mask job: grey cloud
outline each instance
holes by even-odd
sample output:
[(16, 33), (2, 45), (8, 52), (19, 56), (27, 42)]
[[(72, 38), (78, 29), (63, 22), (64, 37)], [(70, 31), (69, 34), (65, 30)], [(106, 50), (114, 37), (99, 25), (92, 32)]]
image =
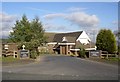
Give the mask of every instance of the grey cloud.
[(11, 15), (4, 13), (0, 13), (0, 26), (2, 26), (1, 31), (2, 29), (2, 33), (0, 33), (0, 36), (8, 36), (10, 32), (12, 29), (12, 27), (16, 19), (17, 19), (16, 15)]
[(43, 28), (47, 30), (57, 30), (61, 31), (64, 30), (68, 30), (68, 28), (66, 26), (62, 25), (58, 25), (50, 23), (45, 23), (47, 24), (43, 24)]
[(99, 21), (97, 17), (95, 16), (97, 15), (89, 15), (85, 13), (81, 12), (76, 12), (72, 13), (65, 17), (65, 19), (69, 21), (74, 24), (76, 24), (81, 27), (92, 27), (97, 26), (97, 25)]
[(62, 17), (63, 19), (68, 21), (72, 23), (70, 24), (75, 24), (79, 26), (80, 27), (94, 27), (98, 25), (99, 21), (99, 20), (96, 15), (90, 15), (83, 12), (75, 12), (67, 14), (62, 13), (54, 14), (48, 14), (43, 17), (48, 20), (57, 18)]
[(9, 15), (5, 13), (0, 13), (0, 20), (1, 18), (0, 22), (12, 22), (15, 18), (16, 20), (16, 16), (14, 15)]
[[(81, 29), (87, 32), (91, 38), (93, 42), (94, 41), (95, 43), (95, 39), (97, 34), (99, 30), (98, 26), (99, 22), (99, 20), (97, 16), (95, 15), (90, 15), (86, 13), (82, 12), (73, 12), (68, 14), (64, 13), (52, 14), (48, 14), (43, 17), (47, 20), (52, 20), (56, 18), (64, 18), (62, 19), (66, 20), (72, 24), (69, 25), (76, 25)], [(61, 24), (61, 27), (57, 26), (50, 26), (48, 27), (54, 29), (58, 28), (56, 29), (67, 30), (65, 31), (69, 30), (67, 31), (71, 30), (67, 27), (64, 28), (64, 26), (63, 28)]]
[(62, 13), (58, 13), (54, 14), (48, 14), (42, 17), (49, 20), (52, 19), (62, 17), (64, 18), (66, 15)]

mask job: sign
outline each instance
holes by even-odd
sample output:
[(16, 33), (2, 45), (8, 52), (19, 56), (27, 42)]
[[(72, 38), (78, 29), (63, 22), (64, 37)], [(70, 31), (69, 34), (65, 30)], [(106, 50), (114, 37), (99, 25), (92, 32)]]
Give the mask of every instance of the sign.
[(29, 56), (29, 51), (27, 50), (21, 50), (20, 53), (20, 57), (23, 58), (28, 58)]
[(92, 50), (89, 52), (90, 56), (95, 57), (99, 57), (101, 54), (101, 50)]

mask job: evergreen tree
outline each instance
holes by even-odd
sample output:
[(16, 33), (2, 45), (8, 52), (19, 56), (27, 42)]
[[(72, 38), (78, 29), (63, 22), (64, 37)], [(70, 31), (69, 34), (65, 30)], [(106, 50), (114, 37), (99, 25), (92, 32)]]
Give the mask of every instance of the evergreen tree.
[(33, 18), (33, 22), (32, 20), (30, 27), (31, 25), (31, 35), (32, 33), (31, 40), (29, 46), (33, 47), (31, 48), (34, 49), (35, 53), (36, 51), (38, 56), (39, 53), (38, 52), (38, 46), (44, 45), (42, 44), (45, 43), (46, 39), (44, 36), (44, 30), (42, 26), (42, 23), (40, 22), (38, 17), (37, 16), (34, 20)]
[(21, 48), (23, 44), (24, 46), (25, 44), (25, 48), (30, 50), (32, 53), (33, 51), (32, 56), (34, 53), (34, 57), (36, 55), (39, 55), (38, 51), (38, 47), (42, 45), (46, 40), (46, 38), (44, 36), (44, 30), (42, 25), (41, 22), (40, 22), (38, 17), (37, 17), (30, 22), (28, 20), (26, 16), (27, 15), (23, 15), (21, 20), (17, 20), (14, 27), (13, 28), (13, 32), (10, 33), (9, 40), (12, 42), (18, 43), (18, 48)]
[[(10, 41), (14, 42), (18, 42), (16, 43), (21, 42), (29, 42), (30, 41), (30, 37), (28, 37), (29, 35), (28, 36), (29, 32), (27, 31), (30, 31), (30, 24), (28, 20), (27, 19), (26, 15), (23, 15), (22, 19), (20, 20), (21, 21), (17, 20), (15, 26), (13, 28), (13, 32), (10, 33), (9, 37)], [(28, 38), (29, 38), (29, 39), (28, 40)]]
[(96, 45), (98, 50), (108, 51), (108, 53), (114, 53), (117, 49), (116, 44), (116, 40), (114, 34), (110, 31), (112, 30), (103, 29), (101, 30), (100, 30), (97, 36)]
[(120, 29), (117, 34), (116, 34), (118, 38), (118, 52), (120, 58)]

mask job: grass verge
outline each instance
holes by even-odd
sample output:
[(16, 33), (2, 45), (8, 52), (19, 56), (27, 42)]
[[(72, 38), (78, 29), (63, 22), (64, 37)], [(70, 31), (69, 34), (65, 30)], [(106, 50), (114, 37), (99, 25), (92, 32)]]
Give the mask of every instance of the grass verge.
[(112, 57), (107, 59), (105, 60), (112, 61), (120, 61), (120, 58), (119, 58)]
[(8, 56), (10, 57), (1, 57), (0, 60), (3, 62), (12, 62), (20, 60), (19, 58), (13, 58), (13, 56)]
[(114, 65), (118, 65), (118, 63), (120, 60), (120, 58), (110, 57), (108, 59), (104, 58), (87, 58), (90, 60), (98, 62), (101, 62)]

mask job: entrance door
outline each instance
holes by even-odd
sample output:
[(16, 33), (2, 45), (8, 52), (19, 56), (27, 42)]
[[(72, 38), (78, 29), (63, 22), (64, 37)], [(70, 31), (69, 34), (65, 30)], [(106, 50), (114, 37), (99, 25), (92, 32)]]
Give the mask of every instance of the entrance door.
[(62, 46), (62, 54), (66, 54), (66, 46)]

